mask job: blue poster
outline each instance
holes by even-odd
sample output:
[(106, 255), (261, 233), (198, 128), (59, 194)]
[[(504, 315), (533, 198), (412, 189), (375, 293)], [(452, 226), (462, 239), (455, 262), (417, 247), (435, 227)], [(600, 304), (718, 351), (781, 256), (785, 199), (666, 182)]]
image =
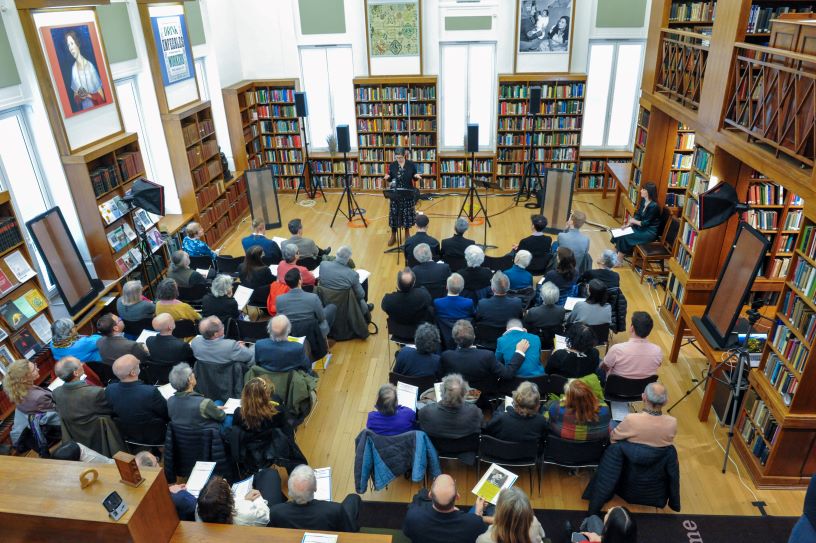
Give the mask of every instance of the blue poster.
[(164, 85), (169, 86), (191, 78), (195, 76), (193, 57), (183, 14), (151, 17), (151, 21)]

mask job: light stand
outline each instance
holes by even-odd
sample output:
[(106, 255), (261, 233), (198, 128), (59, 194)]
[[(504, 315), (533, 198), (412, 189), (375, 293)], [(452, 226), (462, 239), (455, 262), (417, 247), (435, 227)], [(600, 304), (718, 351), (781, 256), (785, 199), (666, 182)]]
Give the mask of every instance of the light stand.
[[(364, 211), (359, 206), (351, 188), (351, 176), (348, 165), (347, 156), (347, 152), (343, 152), (344, 162), (344, 172), (343, 176), (344, 182), (344, 189), (338, 201), (338, 204), (331, 222), (330, 227), (333, 227), (338, 213), (342, 214), (348, 221), (352, 221), (355, 216), (359, 216), (362, 220), (363, 224), (367, 229), (367, 223), (364, 215)], [(347, 207), (345, 212), (341, 210), (344, 198), (345, 197)]]
[[(301, 189), (308, 198), (314, 199), (319, 190), (325, 202), (328, 202), (322, 188), (322, 184), (319, 178), (315, 178), (311, 160), (309, 155), (308, 131), (306, 128), (306, 117), (301, 116), (300, 118), (304, 141), (305, 160), (302, 165), (299, 181), (295, 199), (297, 203)], [(305, 182), (308, 169), (308, 177), (311, 184), (311, 192)]]
[[(475, 151), (471, 151), (471, 158), (470, 162), (471, 166), (468, 177), (469, 179), (469, 187), (459, 212), (456, 218), (466, 215), (469, 221), (473, 222), (480, 213), (484, 215), (486, 226), (491, 226), (484, 204), (476, 188), (474, 181)], [(479, 203), (479, 210), (475, 212), (475, 202)]]
[[(525, 201), (529, 200), (532, 193), (539, 187), (546, 191), (546, 185), (541, 182), (542, 174), (541, 167), (535, 160), (533, 153), (533, 127), (535, 116), (536, 115), (528, 111), (527, 117), (528, 121), (525, 136), (527, 139), (527, 146), (525, 151), (526, 157), (526, 162), (523, 172), (518, 191), (514, 199), (517, 206), (523, 196)], [(546, 194), (542, 194), (542, 205), (545, 198)]]
[[(135, 219), (135, 213), (136, 207), (131, 205), (129, 211), (131, 222), (134, 226), (137, 233), (138, 243), (137, 243), (141, 256), (139, 268), (144, 279), (151, 299), (155, 299), (155, 293), (152, 282), (158, 277), (160, 268), (156, 262), (155, 255), (151, 249), (147, 238), (145, 228), (140, 222)], [(154, 274), (152, 280), (148, 272), (148, 259), (150, 262), (150, 267), (152, 267)]]

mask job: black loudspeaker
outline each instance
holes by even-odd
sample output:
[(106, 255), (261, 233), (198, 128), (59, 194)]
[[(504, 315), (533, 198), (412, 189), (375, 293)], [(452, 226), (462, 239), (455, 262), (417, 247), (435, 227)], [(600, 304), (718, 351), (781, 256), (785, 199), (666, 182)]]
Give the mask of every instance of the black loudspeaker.
[(467, 147), (466, 151), (469, 153), (474, 152), (472, 153), (478, 152), (479, 144), (479, 124), (467, 124)]
[(699, 195), (699, 224), (701, 229), (711, 228), (719, 225), (727, 221), (734, 213), (737, 209), (739, 202), (738, 196), (735, 188), (727, 183), (723, 182), (716, 185), (707, 191)]
[(530, 87), (529, 107), (528, 109), (529, 113), (535, 115), (540, 113), (541, 106), (542, 90), (540, 86)]
[(295, 103), (296, 113), (297, 117), (308, 117), (308, 107), (307, 100), (305, 92), (295, 92)]
[(341, 153), (347, 153), (351, 151), (350, 143), (349, 126), (346, 124), (342, 125), (338, 125), (336, 128), (336, 135), (338, 151)]
[(164, 191), (164, 187), (156, 183), (140, 178), (135, 181), (132, 186), (123, 199), (126, 202), (132, 203), (136, 207), (143, 209), (147, 212), (162, 216), (165, 214)]

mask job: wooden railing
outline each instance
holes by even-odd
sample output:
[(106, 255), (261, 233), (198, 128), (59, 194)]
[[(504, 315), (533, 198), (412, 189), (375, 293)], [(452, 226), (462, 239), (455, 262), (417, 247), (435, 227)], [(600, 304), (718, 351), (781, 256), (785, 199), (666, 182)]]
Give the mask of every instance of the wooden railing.
[(730, 96), (724, 120), (724, 128), (747, 133), (749, 140), (765, 145), (773, 149), (776, 155), (784, 154), (812, 168), (816, 157), (816, 118), (816, 57), (780, 49), (765, 47), (744, 43), (736, 43), (734, 60), (729, 80)]
[(685, 31), (663, 28), (661, 32), (661, 45), (655, 91), (666, 96), (672, 100), (678, 102), (688, 109), (698, 110), (700, 97), (708, 56), (708, 44), (709, 36)]

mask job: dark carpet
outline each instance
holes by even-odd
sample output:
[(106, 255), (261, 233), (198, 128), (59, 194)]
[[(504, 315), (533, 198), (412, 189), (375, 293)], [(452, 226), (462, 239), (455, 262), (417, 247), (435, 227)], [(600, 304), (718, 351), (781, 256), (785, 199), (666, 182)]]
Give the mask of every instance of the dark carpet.
[[(790, 532), (797, 519), (797, 517), (701, 515), (639, 513), (635, 513), (639, 536), (638, 543), (702, 543), (730, 541), (740, 541), (762, 543), (787, 543)], [(364, 501), (360, 513), (360, 525), (382, 534), (386, 530), (401, 530), (407, 504), (371, 501)], [(569, 541), (564, 532), (564, 521), (569, 520), (577, 527), (585, 515), (583, 511), (549, 510), (537, 510), (535, 512), (547, 535), (555, 543)], [(395, 543), (402, 539), (394, 539)]]

